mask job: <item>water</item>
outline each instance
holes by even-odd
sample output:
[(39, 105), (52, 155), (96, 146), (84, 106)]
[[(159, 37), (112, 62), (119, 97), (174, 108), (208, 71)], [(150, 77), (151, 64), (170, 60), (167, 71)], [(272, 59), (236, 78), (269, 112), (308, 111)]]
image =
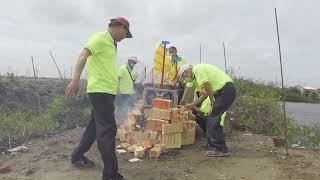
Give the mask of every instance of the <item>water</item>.
[(288, 116), (294, 119), (295, 122), (300, 125), (320, 125), (320, 104), (316, 104), (300, 103), (286, 102), (286, 108)]

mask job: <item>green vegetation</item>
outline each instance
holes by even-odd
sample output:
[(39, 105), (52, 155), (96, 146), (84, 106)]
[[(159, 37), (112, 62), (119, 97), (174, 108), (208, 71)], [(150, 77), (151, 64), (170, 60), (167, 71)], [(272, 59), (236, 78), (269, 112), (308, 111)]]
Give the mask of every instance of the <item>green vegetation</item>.
[(320, 98), (318, 93), (308, 90), (305, 91), (303, 95), (298, 92), (294, 89), (290, 88), (286, 88), (285, 91), (285, 100), (291, 102), (297, 102), (314, 103), (320, 103)]
[[(46, 104), (42, 102), (42, 107), (39, 115), (38, 110), (33, 104), (19, 106), (17, 110), (13, 111), (9, 108), (5, 106), (0, 107), (0, 142), (5, 142), (2, 144), (8, 144), (8, 139), (24, 139), (31, 134), (37, 134), (44, 135), (56, 133), (66, 129), (74, 128), (85, 123), (89, 118), (91, 109), (86, 92), (81, 92), (77, 98), (65, 100), (62, 95), (51, 98), (50, 102)], [(283, 113), (280, 105), (281, 95), (281, 89), (271, 84), (267, 84), (256, 82), (246, 79), (234, 78), (238, 93), (238, 96), (231, 110), (231, 117), (235, 119), (232, 123), (233, 128), (249, 131), (256, 133), (274, 136), (283, 135), (284, 128), (283, 119)], [(294, 124), (292, 120), (288, 119), (288, 135), (290, 143), (295, 143), (300, 142), (304, 145), (312, 147), (320, 147), (320, 127), (299, 127)], [(299, 99), (300, 97), (287, 88), (286, 93), (286, 98)], [(2, 92), (8, 87), (3, 81), (1, 88), (4, 88)], [(64, 86), (61, 87), (58, 94), (63, 94)], [(27, 91), (23, 91), (20, 95), (28, 96)], [(1, 99), (0, 95), (0, 102), (6, 102), (5, 99)], [(20, 100), (27, 103), (30, 101), (26, 101)], [(18, 98), (17, 100), (13, 102), (19, 102)], [(307, 96), (312, 98), (312, 95)]]
[(61, 96), (55, 97), (49, 104), (47, 109), (39, 115), (35, 110), (19, 110), (14, 113), (10, 113), (3, 111), (0, 114), (0, 141), (4, 141), (10, 137), (12, 138), (23, 137), (29, 134), (43, 134), (43, 135), (56, 133), (61, 130), (74, 128), (84, 123), (89, 118), (91, 110), (89, 103), (88, 97), (85, 93), (81, 93), (76, 99), (72, 99), (66, 100)]
[[(281, 96), (279, 88), (277, 88), (272, 85), (266, 85), (262, 83), (259, 83), (244, 79), (236, 79), (235, 81), (236, 87), (237, 85), (238, 96), (231, 111), (232, 115), (235, 119), (233, 122), (233, 127), (237, 129), (250, 131), (252, 132), (275, 136), (283, 135), (284, 129), (283, 112), (280, 104), (280, 100)], [(290, 142), (293, 143), (301, 142), (305, 145), (312, 146), (320, 146), (320, 127), (299, 127), (293, 123), (293, 121), (288, 117), (288, 137)]]

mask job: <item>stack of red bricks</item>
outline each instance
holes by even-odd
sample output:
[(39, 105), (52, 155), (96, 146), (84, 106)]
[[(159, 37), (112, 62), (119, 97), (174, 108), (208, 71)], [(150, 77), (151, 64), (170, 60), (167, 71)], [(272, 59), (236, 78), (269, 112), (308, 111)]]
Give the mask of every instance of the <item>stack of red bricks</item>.
[(194, 144), (195, 136), (195, 128), (196, 126), (194, 121), (190, 121), (190, 115), (188, 111), (184, 111), (184, 109), (172, 108), (172, 101), (165, 99), (155, 98), (153, 101), (153, 108), (145, 110), (145, 114), (148, 119), (146, 126), (146, 129), (149, 130), (157, 131), (160, 137), (162, 144), (165, 144), (168, 149), (173, 148), (181, 148), (182, 145)]
[(144, 113), (147, 119), (144, 130), (134, 131), (127, 127), (122, 128), (118, 130), (117, 137), (122, 142), (121, 146), (129, 151), (134, 153), (135, 157), (142, 157), (146, 154), (153, 158), (158, 158), (163, 151), (164, 153), (167, 149), (176, 148), (181, 148), (182, 145), (194, 144), (195, 138), (195, 122), (190, 120), (188, 112), (182, 110), (177, 108), (172, 108), (172, 101), (170, 100), (157, 98), (153, 100), (153, 105), (151, 109), (145, 109)]

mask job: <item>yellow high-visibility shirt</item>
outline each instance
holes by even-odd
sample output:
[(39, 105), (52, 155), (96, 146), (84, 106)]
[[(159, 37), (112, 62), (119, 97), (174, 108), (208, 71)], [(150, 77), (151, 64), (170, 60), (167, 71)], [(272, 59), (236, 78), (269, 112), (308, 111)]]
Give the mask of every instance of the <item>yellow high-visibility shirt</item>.
[[(128, 66), (127, 64), (123, 64), (119, 69), (118, 75), (119, 79), (119, 93), (122, 94), (134, 94), (135, 92), (134, 87), (134, 83), (133, 83), (127, 68), (128, 68)], [(132, 76), (133, 80), (136, 80), (137, 76), (136, 70), (134, 68), (131, 70), (129, 69), (130, 72)]]
[(215, 92), (223, 88), (225, 84), (229, 82), (233, 82), (233, 80), (222, 70), (213, 65), (209, 64), (200, 64), (195, 66), (194, 66), (192, 71), (195, 77), (196, 83), (198, 87), (201, 87), (204, 83), (209, 82), (213, 91)]
[(87, 92), (90, 93), (94, 93), (99, 92), (106, 93), (114, 95), (117, 93), (118, 85), (118, 81), (116, 65), (116, 46), (114, 41), (109, 32), (96, 32), (90, 39), (85, 46), (85, 47), (91, 51), (92, 55), (88, 57), (87, 64), (88, 73), (88, 77)]

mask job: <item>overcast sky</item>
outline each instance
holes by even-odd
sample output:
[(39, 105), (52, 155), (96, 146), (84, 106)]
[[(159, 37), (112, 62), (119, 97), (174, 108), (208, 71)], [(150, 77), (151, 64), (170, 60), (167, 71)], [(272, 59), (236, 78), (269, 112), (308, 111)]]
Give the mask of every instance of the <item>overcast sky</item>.
[(280, 68), (278, 54), (274, 13), (274, 7), (277, 8), (280, 27), (280, 32), (284, 66), (285, 85), (301, 84), (320, 88), (320, 64), (319, 60), (320, 54), (320, 21), (319, 0), (199, 0), (126, 0), (53, 0), (12, 0), (2, 2), (0, 9), (0, 73), (3, 74), (9, 71), (22, 75), (30, 75), (32, 71), (30, 56), (34, 57), (40, 76), (58, 77), (58, 73), (50, 57), (49, 51), (51, 50), (60, 68), (69, 76), (71, 69), (74, 65), (79, 54), (92, 33), (106, 30), (110, 17), (123, 16), (129, 19), (134, 38), (125, 40), (118, 45), (118, 64), (125, 62), (128, 56), (137, 55), (149, 68), (152, 64), (155, 50), (161, 40), (168, 40), (178, 48), (178, 52), (193, 64), (199, 64), (199, 45), (202, 44), (202, 62), (214, 64), (224, 69), (223, 50), (222, 42), (226, 42), (227, 66), (232, 68), (238, 76), (266, 81), (280, 81)]

